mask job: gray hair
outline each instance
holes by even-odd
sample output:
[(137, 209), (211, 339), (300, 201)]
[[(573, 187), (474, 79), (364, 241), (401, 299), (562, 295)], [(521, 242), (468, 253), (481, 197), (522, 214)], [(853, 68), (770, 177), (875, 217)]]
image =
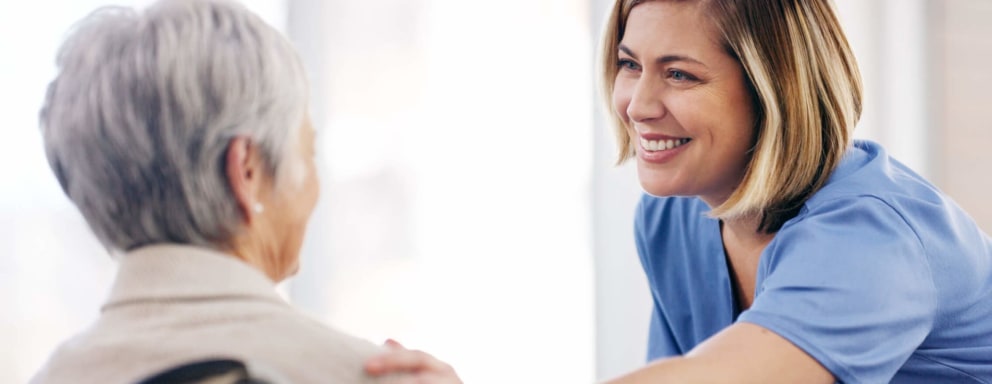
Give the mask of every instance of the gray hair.
[(226, 152), (232, 138), (245, 137), (260, 148), (267, 170), (281, 180), (288, 152), (305, 117), (308, 89), (301, 61), (286, 38), (238, 3), (220, 0), (163, 0), (142, 11), (119, 7), (101, 8), (77, 24), (57, 55), (58, 75), (49, 86), (40, 121), (47, 158), (66, 195), (74, 202), (100, 241), (112, 251), (124, 251), (155, 243), (178, 243), (208, 246), (225, 246), (242, 227), (242, 216), (226, 177)]

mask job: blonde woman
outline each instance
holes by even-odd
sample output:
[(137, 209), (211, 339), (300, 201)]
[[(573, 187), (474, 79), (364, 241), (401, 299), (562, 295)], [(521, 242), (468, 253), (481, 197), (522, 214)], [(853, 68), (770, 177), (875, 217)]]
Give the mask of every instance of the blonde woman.
[[(636, 212), (636, 241), (654, 301), (648, 356), (652, 364), (610, 383), (992, 383), (992, 242), (958, 206), (929, 183), (891, 157), (876, 143), (850, 139), (862, 109), (861, 83), (855, 61), (829, 0), (616, 0), (603, 37), (602, 79), (620, 146), (619, 161), (635, 160), (644, 195)], [(427, 354), (398, 350), (374, 362), (405, 368), (436, 364)]]

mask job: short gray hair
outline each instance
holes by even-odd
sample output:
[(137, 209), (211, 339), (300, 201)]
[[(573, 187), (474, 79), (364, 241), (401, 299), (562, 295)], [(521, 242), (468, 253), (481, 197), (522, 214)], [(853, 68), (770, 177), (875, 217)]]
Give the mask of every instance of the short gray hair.
[(80, 22), (68, 37), (57, 56), (58, 75), (51, 83), (39, 118), (48, 160), (65, 193), (74, 202), (100, 241), (112, 251), (125, 251), (153, 243), (179, 243), (223, 248), (242, 227), (242, 216), (226, 176), (226, 152), (232, 138), (246, 137), (259, 146), (269, 171), (280, 180), (284, 161), (305, 118), (308, 89), (301, 61), (286, 38), (238, 3), (220, 0), (162, 0), (142, 11), (118, 7), (101, 8)]

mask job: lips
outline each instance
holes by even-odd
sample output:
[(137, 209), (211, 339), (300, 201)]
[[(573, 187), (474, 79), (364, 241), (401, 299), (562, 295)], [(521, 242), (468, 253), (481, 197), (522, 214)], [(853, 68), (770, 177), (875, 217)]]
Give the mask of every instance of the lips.
[(692, 138), (670, 136), (652, 133), (639, 133), (638, 148), (637, 155), (643, 161), (647, 163), (658, 164), (663, 164), (668, 162), (679, 155), (686, 148), (688, 144), (692, 142)]
[(648, 151), (661, 151), (670, 150), (679, 147), (688, 143), (692, 139), (686, 138), (656, 140), (649, 140), (641, 136), (640, 143), (642, 148)]

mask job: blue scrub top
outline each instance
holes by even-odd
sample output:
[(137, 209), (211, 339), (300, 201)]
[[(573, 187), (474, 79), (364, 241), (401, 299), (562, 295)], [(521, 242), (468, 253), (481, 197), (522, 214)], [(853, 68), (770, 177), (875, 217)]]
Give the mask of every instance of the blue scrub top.
[(735, 322), (753, 323), (781, 335), (820, 362), (842, 383), (992, 383), (992, 242), (950, 198), (905, 166), (889, 157), (877, 143), (856, 141), (823, 188), (807, 201), (796, 217), (785, 223), (761, 255), (753, 305), (741, 313), (735, 303), (718, 220), (706, 217), (709, 207), (698, 198), (643, 196), (638, 207), (635, 221), (637, 248), (651, 288), (654, 306), (650, 329), (648, 360), (684, 354), (712, 335)]

